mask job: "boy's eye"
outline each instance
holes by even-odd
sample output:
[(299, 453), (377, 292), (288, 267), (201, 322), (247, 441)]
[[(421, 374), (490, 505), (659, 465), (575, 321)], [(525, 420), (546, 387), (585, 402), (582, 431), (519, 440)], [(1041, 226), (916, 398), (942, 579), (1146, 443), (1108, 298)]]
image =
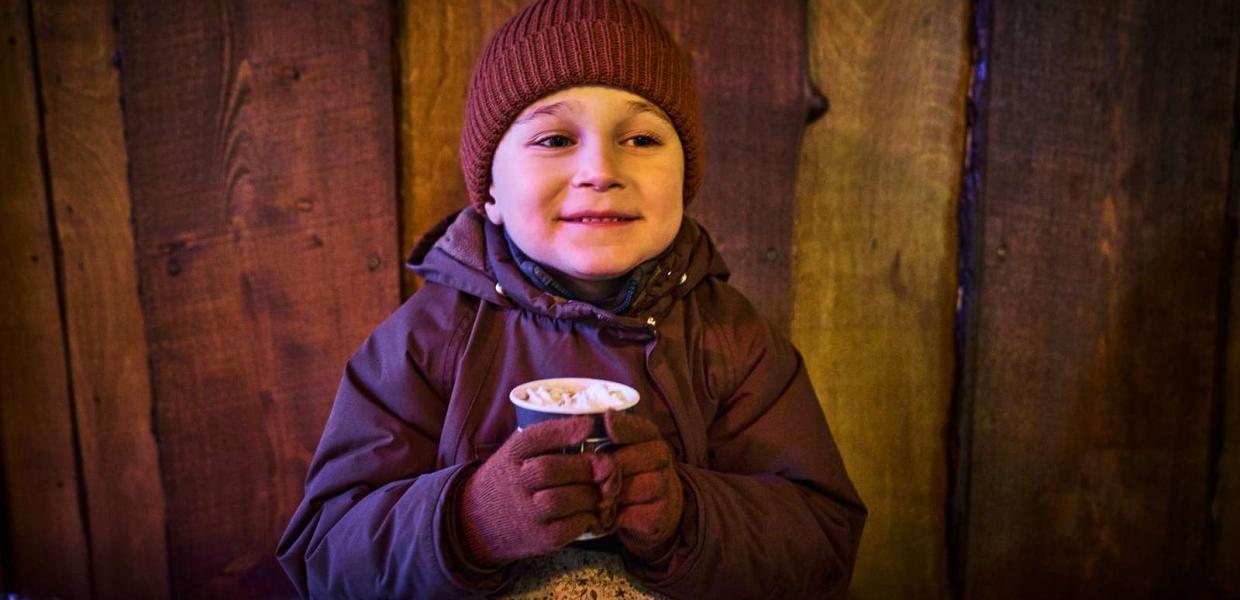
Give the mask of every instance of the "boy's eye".
[(552, 148), (560, 148), (565, 147), (571, 144), (572, 140), (566, 136), (558, 134), (554, 134), (540, 139), (534, 142), (534, 145)]
[(660, 141), (655, 137), (648, 135), (639, 135), (631, 138), (635, 146), (642, 147), (646, 147), (659, 145)]

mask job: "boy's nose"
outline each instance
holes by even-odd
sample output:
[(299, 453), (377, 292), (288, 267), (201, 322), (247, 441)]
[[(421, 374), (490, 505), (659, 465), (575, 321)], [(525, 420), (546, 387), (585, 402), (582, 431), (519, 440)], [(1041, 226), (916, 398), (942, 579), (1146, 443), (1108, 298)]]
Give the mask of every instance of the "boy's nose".
[(616, 161), (615, 150), (604, 144), (583, 144), (579, 146), (577, 170), (573, 179), (573, 187), (588, 187), (600, 192), (606, 191), (614, 187), (624, 187), (619, 175)]

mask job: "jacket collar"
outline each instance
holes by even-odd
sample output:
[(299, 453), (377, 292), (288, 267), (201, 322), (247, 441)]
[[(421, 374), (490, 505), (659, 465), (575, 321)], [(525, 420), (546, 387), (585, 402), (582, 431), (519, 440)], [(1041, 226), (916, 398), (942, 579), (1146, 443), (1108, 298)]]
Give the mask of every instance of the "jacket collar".
[(668, 251), (654, 262), (652, 273), (632, 300), (626, 315), (619, 315), (583, 301), (571, 300), (543, 290), (528, 279), (513, 258), (502, 230), (485, 219), (470, 206), (438, 223), (416, 245), (407, 263), (408, 267), (427, 280), (459, 290), (497, 305), (514, 305), (555, 318), (587, 321), (622, 327), (649, 327), (664, 315), (676, 298), (682, 297), (709, 276), (725, 280), (729, 274), (726, 265), (706, 233), (696, 222), (686, 216)]

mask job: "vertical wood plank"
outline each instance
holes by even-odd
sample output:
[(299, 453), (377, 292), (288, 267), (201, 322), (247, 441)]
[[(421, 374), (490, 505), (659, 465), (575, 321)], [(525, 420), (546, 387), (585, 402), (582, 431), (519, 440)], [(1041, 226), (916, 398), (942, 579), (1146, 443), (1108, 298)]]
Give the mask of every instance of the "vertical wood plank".
[[(446, 2), (438, 0), (403, 0), (400, 4), (398, 40), (400, 63), (399, 107), (400, 139), (401, 257), (407, 257), (421, 236), (441, 219), (465, 206), (467, 196), (459, 160), (459, 142), (464, 116), (464, 99), (472, 66), (488, 36), (525, 2), (518, 0), (493, 0)], [(406, 269), (403, 274), (403, 288), (407, 297), (421, 285), (416, 275)]]
[(809, 9), (810, 72), (831, 103), (828, 114), (808, 129), (802, 153), (797, 195), (793, 282), (793, 339), (802, 352), (853, 479), (870, 510), (851, 591), (856, 598), (948, 597), (945, 511), (947, 496), (945, 430), (951, 401), (953, 307), (956, 296), (956, 212), (964, 138), (964, 97), (968, 74), (967, 34), (970, 3), (960, 0), (921, 0), (909, 3), (811, 2)]
[[(646, 4), (694, 57), (707, 132), (706, 182), (688, 211), (705, 224), (733, 271), (731, 282), (747, 294), (765, 315), (787, 332), (791, 313), (790, 264), (795, 173), (806, 110), (804, 22), (804, 3), (790, 0), (764, 3), (732, 2), (724, 11), (718, 4), (699, 0), (644, 0)], [(464, 183), (460, 174), (458, 148), (466, 86), (473, 61), (490, 33), (525, 3), (520, 1), (435, 3), (424, 0), (407, 0), (402, 6), (402, 113), (401, 117), (403, 225), (402, 252), (407, 253), (426, 230), (446, 213), (464, 206)], [(413, 282), (405, 287), (410, 294), (417, 285)]]
[(273, 556), (276, 543), (302, 495), (308, 464), (322, 431), (345, 360), (399, 301), (391, 52), (391, 11), (387, 2), (273, 2), (245, 0), (188, 3), (140, 0), (124, 3), (119, 19), (124, 55), (122, 79), (134, 201), (135, 241), (152, 364), (156, 422), (168, 499), (168, 533), (172, 592), (178, 598), (268, 598), (289, 596), (293, 589)]
[(707, 228), (733, 273), (729, 282), (743, 292), (766, 318), (785, 334), (789, 333), (792, 309), (792, 273), (793, 221), (797, 169), (808, 104), (807, 81), (806, 2), (795, 0), (783, 0), (757, 3), (736, 1), (723, 4), (698, 0), (666, 0), (646, 2), (693, 57), (696, 80), (702, 101), (706, 135), (706, 162), (703, 186), (688, 211)]
[(1232, 130), (1238, 36), (1234, 2), (1207, 0), (1178, 3), (1122, 2), (995, 3), (983, 166), (981, 286), (978, 294), (977, 355), (966, 579), (966, 597), (1195, 597), (1208, 578), (1203, 565), (1218, 289), (1222, 264), (1229, 139), (1218, 133)]
[(117, 74), (113, 62), (116, 51), (111, 5), (106, 1), (76, 2), (64, 0), (33, 3), (33, 20), (44, 109), (44, 126), (53, 203), (61, 253), (64, 310), (86, 501), (95, 590), (98, 598), (161, 598), (167, 596), (164, 495), (159, 476), (157, 451), (152, 431), (148, 360), (136, 277)]
[(0, 588), (36, 597), (89, 598), (90, 594), (89, 549), (79, 508), (79, 484), (75, 460), (66, 353), (57, 288), (53, 233), (50, 221), (43, 168), (39, 152), (40, 124), (28, 9), (25, 0), (0, 0), (0, 130), (6, 132), (0, 136), (0, 432), (4, 499), (4, 564), (12, 569), (4, 573)]
[(1222, 445), (1218, 460), (1218, 482), (1211, 508), (1214, 518), (1214, 529), (1210, 533), (1213, 539), (1212, 574), (1216, 591), (1221, 598), (1240, 597), (1240, 384), (1240, 328), (1237, 324), (1240, 308), (1240, 297), (1236, 293), (1235, 284), (1240, 274), (1233, 269), (1232, 282), (1233, 288), (1230, 307), (1231, 323), (1228, 334), (1225, 397), (1222, 419)]
[[(1214, 417), (1222, 420), (1215, 424), (1220, 435), (1216, 471), (1216, 483), (1211, 508), (1213, 530), (1209, 532), (1213, 546), (1211, 555), (1215, 592), (1222, 598), (1240, 597), (1240, 245), (1236, 245), (1237, 235), (1237, 211), (1240, 206), (1240, 123), (1232, 122), (1231, 160), (1228, 178), (1229, 189), (1228, 214), (1232, 247), (1224, 249), (1231, 254), (1231, 271), (1229, 275), (1229, 302), (1225, 349), (1226, 362), (1223, 366), (1222, 396), (1221, 400), (1222, 414)], [(1234, 105), (1233, 118), (1240, 115), (1240, 81), (1238, 81)]]

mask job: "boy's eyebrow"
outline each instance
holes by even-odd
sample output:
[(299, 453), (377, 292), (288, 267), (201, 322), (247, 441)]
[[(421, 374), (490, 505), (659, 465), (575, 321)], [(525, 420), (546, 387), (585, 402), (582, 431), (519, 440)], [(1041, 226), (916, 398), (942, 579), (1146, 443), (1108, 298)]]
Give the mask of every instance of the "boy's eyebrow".
[(565, 108), (575, 111), (575, 107), (569, 105), (569, 101), (559, 101), (553, 103), (541, 106), (533, 110), (527, 115), (516, 120), (513, 124), (518, 125), (524, 123), (542, 115), (555, 115)]
[(669, 125), (674, 126), (670, 118), (658, 107), (648, 102), (640, 101), (629, 101), (629, 114), (636, 114), (648, 112), (664, 121)]

